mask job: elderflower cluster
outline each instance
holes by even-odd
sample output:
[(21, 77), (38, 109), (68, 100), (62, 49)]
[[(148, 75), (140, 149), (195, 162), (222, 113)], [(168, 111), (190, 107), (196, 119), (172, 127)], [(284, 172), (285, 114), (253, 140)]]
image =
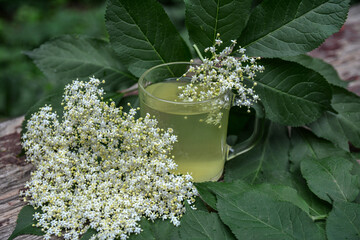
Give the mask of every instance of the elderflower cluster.
[(184, 202), (193, 203), (197, 192), (191, 181), (191, 176), (174, 174), (170, 172), (177, 167), (170, 155), (176, 136), (172, 134), (172, 129), (165, 130), (157, 128), (157, 121), (148, 115), (143, 118), (135, 119), (136, 110), (132, 109), (127, 113), (116, 107), (114, 102), (106, 103), (102, 101), (104, 91), (98, 88), (100, 81), (92, 77), (88, 82), (75, 81), (66, 87), (63, 99), (64, 110), (61, 122), (56, 112), (52, 112), (51, 106), (42, 107), (39, 112), (33, 114), (27, 125), (27, 131), (23, 136), (23, 147), (26, 151), (27, 159), (37, 167), (21, 196), (33, 206), (42, 210), (33, 216), (37, 221), (36, 226), (41, 227), (45, 233), (45, 240), (52, 235), (74, 240), (79, 239), (90, 227), (98, 232), (92, 239), (125, 239), (132, 233), (140, 233), (141, 227), (138, 223), (142, 217), (152, 220), (157, 218), (168, 219), (176, 226), (180, 224), (179, 219), (185, 211)]
[[(257, 71), (262, 72), (264, 67), (255, 63), (259, 58), (248, 57), (245, 53), (246, 49), (239, 47), (237, 53), (241, 55), (238, 57), (230, 56), (236, 44), (236, 40), (232, 40), (230, 46), (226, 47), (218, 54), (216, 47), (223, 44), (218, 33), (214, 45), (205, 49), (205, 52), (209, 52), (212, 54), (211, 58), (202, 58), (202, 63), (199, 65), (191, 65), (187, 72), (183, 76), (191, 76), (191, 83), (180, 87), (181, 91), (179, 98), (189, 102), (196, 101), (202, 101), (220, 96), (229, 91), (234, 91), (236, 94), (234, 105), (239, 106), (244, 106), (249, 109), (253, 104), (259, 100), (259, 96), (255, 94), (254, 87), (257, 83), (253, 81)], [(244, 81), (253, 82), (252, 86), (248, 87)]]

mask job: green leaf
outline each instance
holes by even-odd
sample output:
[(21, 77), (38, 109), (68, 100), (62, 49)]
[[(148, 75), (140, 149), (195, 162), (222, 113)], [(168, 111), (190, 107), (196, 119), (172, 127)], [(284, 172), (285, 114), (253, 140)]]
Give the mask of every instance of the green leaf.
[(360, 204), (351, 203), (345, 202), (334, 202), (333, 209), (330, 213), (326, 222), (326, 228), (327, 236), (329, 240), (336, 240), (341, 239), (352, 240), (356, 240), (360, 239)]
[(242, 179), (251, 184), (261, 182), (265, 179), (276, 178), (288, 169), (288, 160), (289, 140), (287, 134), (287, 128), (270, 122), (269, 131), (263, 136), (263, 140), (255, 147), (251, 150), (226, 163), (224, 177), (226, 181), (232, 181), (238, 179)]
[(331, 92), (331, 88), (324, 78), (319, 73), (304, 67), (299, 64), (285, 61), (278, 59), (268, 59), (261, 62), (265, 65), (265, 70), (257, 79), (258, 84), (255, 89), (259, 95), (262, 103), (265, 107), (266, 117), (272, 121), (280, 123), (284, 125), (297, 126), (312, 122), (319, 118), (325, 110), (330, 109)]
[(40, 236), (44, 235), (44, 232), (40, 230), (42, 229), (34, 226), (32, 225), (37, 223), (36, 222), (33, 218), (33, 214), (34, 215), (36, 211), (32, 206), (28, 205), (22, 208), (18, 216), (15, 229), (14, 230), (8, 239), (9, 240), (11, 240), (21, 235), (28, 235), (26, 234), (32, 235), (36, 235)]
[(288, 239), (305, 239), (309, 240), (314, 239), (325, 239), (316, 225), (301, 209), (288, 202), (277, 201), (263, 193), (256, 191), (250, 191), (239, 195), (232, 195), (225, 198), (219, 196), (217, 207), (218, 207), (219, 214), (224, 223), (228, 226), (238, 239), (265, 239), (269, 240)]
[(303, 159), (311, 158), (314, 159), (320, 159), (333, 156), (345, 158), (350, 159), (352, 158), (350, 154), (342, 149), (336, 147), (330, 142), (326, 140), (317, 137), (310, 131), (303, 128), (292, 128), (291, 133), (291, 142), (290, 155), (289, 153), (290, 159), (290, 170), (294, 173), (300, 169), (300, 164)]
[(315, 159), (310, 158), (306, 159), (301, 162), (301, 172), (312, 192), (316, 194), (320, 198), (330, 203), (334, 201), (353, 201), (359, 193), (360, 184), (359, 177), (352, 175), (350, 172), (353, 167), (353, 164), (345, 158), (337, 157), (327, 157), (329, 158)]
[(241, 180), (237, 180), (233, 182), (209, 182), (195, 183), (197, 189), (200, 195), (200, 198), (204, 201), (211, 207), (216, 210), (217, 210), (216, 204), (217, 200), (216, 199), (216, 195), (220, 195), (224, 197), (229, 194), (238, 194), (244, 191), (246, 191), (250, 189), (250, 185)]
[(320, 0), (316, 1), (296, 0), (265, 0), (255, 8), (250, 17), (247, 25), (238, 40), (239, 44), (247, 49), (247, 54), (254, 56), (271, 57), (276, 57), (291, 56), (305, 53), (314, 49), (320, 45), (324, 40), (339, 30), (344, 23), (346, 19), (349, 6), (349, 0)]
[(226, 225), (223, 224), (219, 217), (217, 213), (210, 213), (198, 210), (192, 210), (191, 208), (187, 207), (185, 215), (181, 218), (181, 224), (179, 228), (179, 232), (182, 239), (196, 239), (200, 240), (201, 239), (208, 240), (215, 239), (213, 240), (220, 239), (236, 239)]
[(201, 199), (212, 208), (215, 210), (216, 210), (216, 197), (214, 193), (208, 188), (208, 184), (214, 184), (211, 182), (202, 182), (200, 183), (195, 183), (197, 190)]
[(340, 78), (337, 72), (333, 67), (333, 66), (320, 59), (311, 57), (312, 56), (307, 55), (303, 54), (305, 55), (300, 55), (288, 57), (282, 57), (282, 59), (289, 61), (296, 62), (302, 65), (303, 66), (313, 70), (321, 74), (328, 82), (330, 84), (341, 87), (346, 87), (348, 84)]
[[(327, 202), (320, 199), (313, 193), (311, 191), (308, 187), (306, 183), (305, 179), (302, 178), (300, 171), (299, 172), (293, 173), (288, 172), (288, 174), (287, 178), (283, 178), (281, 184), (283, 184), (292, 188), (296, 190), (299, 197), (305, 201), (307, 206), (308, 206), (309, 211), (307, 212), (311, 217), (313, 220), (317, 220), (324, 219), (330, 211), (331, 209), (331, 204), (327, 203)], [(305, 209), (301, 207), (304, 211), (305, 211)], [(296, 205), (295, 203), (292, 204)]]
[(270, 184), (264, 183), (266, 184), (261, 184), (254, 187), (254, 189), (260, 192), (268, 194), (269, 196), (281, 201), (289, 202), (293, 204), (301, 209), (305, 212), (309, 214), (310, 212), (310, 208), (308, 204), (306, 202), (298, 193), (295, 189), (287, 186)]
[(230, 194), (238, 194), (251, 189), (251, 187), (249, 184), (242, 180), (236, 180), (232, 182), (211, 182), (205, 183), (210, 190), (217, 195), (221, 195), (221, 196), (225, 197)]
[(251, 186), (242, 181), (238, 180), (230, 183), (206, 183), (207, 187), (215, 194), (224, 198), (228, 197), (230, 195), (238, 195), (247, 191), (251, 190), (255, 190), (266, 194), (270, 197), (277, 200), (289, 202), (299, 207), (305, 212), (309, 214), (309, 206), (304, 200), (297, 192), (295, 189), (288, 186), (273, 184), (263, 183), (265, 184), (253, 185)]
[(356, 95), (342, 88), (334, 87), (333, 90), (333, 96), (331, 104), (336, 113), (328, 111), (317, 121), (309, 125), (309, 126), (317, 136), (322, 137), (331, 141), (340, 147), (347, 150), (349, 149), (348, 140), (356, 147), (360, 148), (360, 98)]
[(128, 66), (129, 71), (136, 76), (140, 76), (144, 71), (156, 65), (169, 62), (183, 61), (187, 61), (191, 58), (189, 50), (186, 44), (179, 34), (162, 7), (156, 0), (109, 0), (105, 16), (106, 20), (106, 26), (110, 36), (110, 40), (114, 49), (118, 54), (122, 62)]
[[(240, 194), (251, 190), (255, 190), (266, 194), (274, 199), (282, 201), (286, 201), (291, 203), (299, 207), (305, 212), (309, 214), (309, 206), (304, 200), (297, 192), (295, 189), (287, 186), (264, 183), (265, 184), (253, 185), (251, 186), (241, 180), (237, 180), (233, 182), (212, 182), (200, 183), (196, 184), (198, 191), (200, 185), (202, 189), (207, 189), (207, 191), (213, 193), (211, 203), (216, 205), (216, 196), (220, 196), (226, 198), (230, 195), (240, 195)], [(204, 190), (200, 191), (199, 190), (200, 196)]]
[(169, 239), (179, 239), (178, 230), (169, 220), (164, 220), (158, 219), (153, 222), (143, 218), (139, 223), (142, 229), (141, 233), (137, 235), (135, 234), (131, 234), (129, 238), (131, 240), (148, 240)]
[(93, 235), (97, 234), (97, 231), (91, 228), (89, 228), (82, 236), (80, 240), (89, 240)]
[(194, 204), (193, 205), (195, 209), (200, 210), (207, 212), (211, 209), (209, 209), (209, 205), (208, 205), (200, 198), (196, 198), (196, 200)]
[[(317, 137), (311, 132), (303, 128), (291, 128), (291, 146), (289, 155), (291, 176), (282, 183), (293, 187), (297, 190), (299, 194), (310, 206), (310, 214), (315, 217), (320, 217), (327, 214), (330, 210), (331, 205), (315, 196), (308, 187), (305, 180), (302, 178), (300, 170), (300, 163), (305, 159), (311, 158), (312, 159), (320, 159), (333, 156), (341, 158), (345, 158), (352, 162), (354, 170), (358, 170), (359, 167), (350, 154), (342, 149), (335, 147), (331, 142)], [(354, 174), (353, 170), (351, 174)]]
[(59, 88), (77, 79), (82, 80), (87, 80), (93, 76), (97, 78), (106, 80), (106, 90), (117, 88), (116, 90), (128, 88), (137, 82), (137, 79), (128, 72), (121, 64), (118, 57), (115, 54), (106, 41), (84, 36), (73, 36), (68, 35), (59, 37), (47, 42), (36, 49), (26, 54), (33, 59), (38, 68), (51, 80), (59, 83)]
[(216, 34), (220, 32), (220, 37), (223, 42), (222, 48), (231, 44), (231, 40), (236, 40), (240, 35), (245, 26), (250, 14), (252, 0), (196, 0), (185, 0), (186, 8), (186, 23), (190, 38), (197, 45), (201, 52), (207, 47), (213, 46), (215, 42)]

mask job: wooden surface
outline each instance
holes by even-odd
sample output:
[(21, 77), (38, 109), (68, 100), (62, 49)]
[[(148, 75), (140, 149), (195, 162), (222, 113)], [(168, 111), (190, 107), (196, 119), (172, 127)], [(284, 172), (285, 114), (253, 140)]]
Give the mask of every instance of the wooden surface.
[[(20, 135), (21, 127), (20, 127), (24, 117), (20, 117), (0, 124), (0, 239), (6, 239), (9, 237), (15, 226), (17, 215), (25, 203), (19, 198), (19, 192), (23, 187), (25, 183), (30, 177), (30, 173), (33, 167), (32, 165), (25, 162), (25, 156), (20, 157), (17, 155), (21, 154)], [(33, 236), (20, 236), (16, 239), (32, 240), (41, 238)]]
[[(21, 152), (20, 137), (21, 125), (23, 117), (0, 123), (0, 240), (6, 239), (9, 237), (15, 226), (17, 216), (24, 203), (19, 197), (19, 192), (23, 187), (25, 183), (30, 177), (30, 173), (33, 167), (32, 165), (25, 162), (25, 156), (18, 156)], [(349, 90), (350, 90), (360, 95), (360, 4), (350, 9), (348, 20), (341, 31), (328, 39), (317, 49), (310, 53), (312, 56), (320, 58), (333, 65), (338, 72), (341, 78), (349, 83)], [(30, 240), (41, 239), (41, 237), (33, 236), (20, 236), (15, 239)]]

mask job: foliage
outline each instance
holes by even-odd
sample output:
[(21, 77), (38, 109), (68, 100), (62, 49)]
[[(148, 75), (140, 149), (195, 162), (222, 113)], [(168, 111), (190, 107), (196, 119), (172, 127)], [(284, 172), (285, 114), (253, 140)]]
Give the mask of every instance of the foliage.
[[(170, 227), (168, 221), (143, 222), (144, 232), (129, 238), (155, 239), (159, 238), (190, 239), (189, 232), (198, 239), (216, 239), (219, 233), (230, 239), (359, 239), (360, 167), (354, 154), (350, 152), (348, 142), (359, 148), (359, 108), (360, 98), (346, 90), (331, 66), (303, 54), (317, 47), (328, 37), (340, 29), (346, 18), (350, 1), (334, 0), (304, 1), (264, 0), (257, 4), (244, 0), (216, 1), (186, 0), (186, 22), (190, 40), (201, 48), (214, 43), (214, 34), (219, 33), (227, 40), (235, 39), (253, 55), (262, 57), (266, 70), (257, 77), (258, 86), (257, 90), (265, 109), (266, 131), (262, 140), (255, 148), (227, 163), (225, 167), (224, 182), (209, 182), (196, 184), (200, 194), (198, 201), (201, 211), (188, 209), (179, 228)], [(128, 87), (145, 69), (160, 63), (177, 60), (190, 61), (192, 51), (188, 49), (188, 41), (183, 39), (156, 0), (109, 0), (105, 16), (110, 42), (75, 36), (59, 37), (28, 53), (45, 75), (53, 77), (60, 85), (94, 71), (95, 77), (107, 80), (108, 92), (115, 94), (120, 89)], [(228, 30), (227, 25), (235, 22), (236, 30)], [(232, 119), (230, 129), (236, 128), (237, 122)], [(95, 65), (89, 61), (90, 57), (101, 63)], [(114, 73), (119, 80), (114, 86)], [(201, 205), (204, 201), (211, 212)], [(79, 46), (87, 45), (88, 52)], [(54, 55), (61, 57), (61, 65)], [(130, 100), (137, 102), (136, 96), (132, 96)], [(240, 5), (242, 16), (238, 19)]]
[(39, 70), (23, 52), (33, 48), (54, 37), (66, 33), (71, 34), (80, 33), (103, 38), (106, 37), (106, 33), (103, 21), (104, 6), (91, 4), (81, 3), (83, 7), (88, 6), (86, 10), (78, 9), (73, 7), (64, 9), (65, 5), (68, 1), (58, 1), (33, 1), (26, 4), (13, 1), (0, 2), (0, 63), (1, 67), (0, 78), (0, 119), (22, 115), (41, 98), (51, 93), (55, 90), (59, 88), (56, 79), (45, 78)]
[(33, 218), (34, 213), (37, 212), (32, 206), (26, 206), (21, 209), (21, 210), (18, 218), (16, 227), (11, 235), (8, 239), (10, 240), (15, 238), (18, 236), (27, 234), (38, 235), (43, 235), (41, 228), (35, 227), (34, 228), (34, 224), (36, 224), (36, 222)]

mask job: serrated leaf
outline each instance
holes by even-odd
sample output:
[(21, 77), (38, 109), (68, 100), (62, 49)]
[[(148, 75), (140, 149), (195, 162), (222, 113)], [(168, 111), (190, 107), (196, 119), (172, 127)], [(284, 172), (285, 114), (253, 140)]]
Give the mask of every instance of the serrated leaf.
[(320, 217), (327, 214), (331, 209), (331, 205), (320, 199), (314, 194), (311, 192), (301, 174), (300, 169), (300, 165), (301, 161), (308, 158), (319, 159), (334, 156), (347, 159), (353, 163), (354, 170), (359, 170), (359, 167), (350, 154), (342, 149), (335, 147), (331, 142), (317, 137), (311, 132), (303, 128), (292, 128), (291, 133), (291, 146), (289, 155), (291, 176), (288, 180), (283, 182), (296, 189), (300, 195), (310, 206), (310, 214), (315, 217)]
[(97, 234), (97, 231), (91, 228), (90, 228), (81, 236), (80, 240), (89, 240), (93, 235)]
[(229, 194), (239, 194), (244, 191), (246, 191), (250, 189), (250, 185), (241, 180), (237, 180), (233, 182), (209, 182), (195, 183), (196, 187), (199, 192), (201, 198), (211, 207), (216, 210), (217, 209), (216, 204), (216, 195), (220, 195), (224, 197)]
[(262, 182), (264, 179), (273, 178), (273, 176), (277, 176), (283, 172), (287, 171), (288, 165), (288, 160), (289, 140), (287, 134), (287, 128), (273, 123), (268, 123), (270, 124), (268, 132), (263, 136), (263, 140), (255, 147), (251, 150), (226, 163), (224, 174), (225, 181), (233, 181), (238, 179), (242, 179), (251, 184)]
[[(196, 184), (198, 190), (199, 184), (203, 189), (207, 189), (208, 192), (212, 192), (213, 194), (212, 204), (216, 204), (216, 196), (220, 196), (226, 198), (230, 195), (236, 195), (238, 196), (243, 193), (251, 190), (255, 190), (266, 194), (274, 199), (289, 202), (299, 207), (305, 212), (309, 214), (309, 205), (299, 195), (295, 189), (287, 186), (267, 183), (255, 185), (250, 185), (241, 180), (237, 180), (233, 182), (211, 182)], [(204, 190), (199, 192), (201, 196), (201, 194)]]
[(335, 156), (344, 158), (351, 159), (351, 155), (347, 152), (342, 149), (336, 147), (330, 142), (326, 140), (317, 137), (310, 131), (303, 128), (292, 128), (291, 133), (291, 142), (290, 155), (289, 153), (290, 159), (290, 169), (293, 173), (299, 170), (301, 161), (308, 158), (316, 159), (320, 159), (328, 157)]
[(192, 210), (191, 208), (187, 207), (185, 215), (181, 218), (181, 224), (179, 228), (179, 232), (182, 239), (186, 239), (211, 240), (222, 239), (227, 240), (227, 239), (231, 240), (235, 238), (227, 226), (223, 224), (219, 217), (217, 213), (210, 213), (198, 210)]
[(302, 161), (301, 164), (301, 172), (312, 192), (316, 194), (320, 198), (330, 203), (334, 201), (353, 201), (359, 193), (360, 185), (359, 177), (355, 176), (350, 173), (353, 166), (351, 162), (344, 158), (336, 157), (327, 157), (329, 158), (317, 159), (313, 159), (309, 158)]
[(128, 66), (129, 71), (138, 77), (146, 70), (152, 67), (163, 63), (181, 61), (187, 61), (191, 58), (189, 50), (186, 44), (179, 34), (162, 7), (156, 0), (109, 0), (105, 16), (106, 20), (106, 26), (109, 33), (111, 43), (114, 49), (118, 54), (121, 62)]
[(308, 204), (306, 202), (298, 193), (295, 189), (290, 187), (281, 185), (270, 184), (264, 183), (266, 184), (261, 184), (254, 187), (254, 189), (260, 192), (268, 194), (269, 196), (281, 201), (289, 202), (293, 204), (301, 209), (308, 214), (310, 213), (310, 208)]
[(291, 56), (305, 53), (314, 49), (320, 45), (325, 39), (338, 31), (344, 23), (346, 19), (349, 6), (349, 0), (320, 0), (316, 1), (300, 0), (265, 0), (255, 8), (250, 17), (247, 25), (238, 40), (239, 44), (247, 49), (247, 53), (252, 56), (273, 57)]
[(45, 43), (38, 48), (26, 54), (33, 59), (38, 68), (50, 79), (59, 83), (59, 88), (72, 81), (77, 79), (82, 80), (87, 80), (93, 76), (102, 80), (106, 80), (106, 90), (117, 88), (116, 90), (128, 88), (137, 82), (137, 79), (127, 71), (107, 42), (103, 40), (82, 36), (75, 36), (65, 35), (54, 39)]
[(190, 38), (198, 47), (202, 54), (206, 47), (209, 47), (214, 45), (217, 33), (220, 33), (220, 37), (223, 42), (222, 48), (231, 44), (231, 40), (236, 40), (240, 35), (245, 26), (250, 14), (252, 0), (185, 0), (186, 8), (186, 23)]
[(340, 78), (337, 72), (332, 65), (329, 64), (322, 60), (323, 59), (314, 58), (308, 55), (302, 54), (304, 55), (300, 55), (288, 57), (282, 57), (282, 59), (289, 61), (296, 62), (302, 65), (303, 66), (318, 72), (319, 73), (329, 82), (327, 83), (337, 86), (342, 87), (346, 87), (348, 84)]
[(356, 147), (360, 147), (360, 97), (341, 88), (335, 87), (333, 89), (333, 96), (331, 104), (336, 113), (328, 111), (317, 121), (309, 125), (309, 126), (314, 132), (317, 136), (322, 137), (331, 141), (340, 147), (347, 150), (349, 149), (348, 140)]
[(28, 205), (23, 207), (18, 215), (16, 226), (14, 230), (8, 239), (9, 240), (11, 240), (21, 235), (36, 235), (40, 236), (44, 235), (44, 232), (39, 227), (35, 227), (32, 225), (37, 223), (36, 222), (33, 218), (33, 214), (34, 215), (36, 211), (32, 206)]
[(265, 67), (264, 73), (260, 74), (257, 79), (257, 85), (255, 89), (259, 95), (262, 103), (265, 107), (266, 117), (272, 121), (280, 123), (284, 125), (297, 126), (312, 122), (319, 118), (325, 110), (330, 109), (331, 92), (331, 88), (324, 78), (319, 73), (304, 67), (299, 64), (278, 59), (267, 59), (262, 62)]
[[(302, 177), (300, 172), (292, 173), (288, 172), (288, 175), (282, 179), (280, 179), (280, 184), (288, 186), (296, 190), (299, 197), (305, 201), (308, 209), (308, 211), (306, 211), (313, 220), (320, 220), (327, 216), (328, 212), (330, 212), (331, 208), (331, 204), (327, 203), (327, 202), (320, 199), (314, 194), (311, 191), (308, 187), (305, 180)], [(299, 206), (299, 207), (305, 211), (305, 209)]]
[(164, 220), (158, 219), (153, 222), (143, 218), (139, 223), (141, 228), (142, 228), (142, 232), (139, 234), (131, 234), (129, 238), (131, 240), (149, 240), (168, 239), (179, 239), (178, 232), (178, 228), (173, 225), (170, 221), (171, 220)]
[(352, 240), (356, 240), (360, 239), (360, 204), (351, 203), (345, 202), (334, 202), (333, 209), (330, 213), (327, 219), (326, 224), (326, 230), (327, 236), (329, 240), (336, 240), (341, 239)]
[(238, 239), (265, 239), (269, 240), (288, 239), (305, 239), (309, 240), (314, 239), (325, 239), (316, 225), (301, 209), (288, 202), (277, 201), (263, 193), (256, 191), (251, 191), (238, 195), (233, 195), (226, 197), (228, 198), (219, 197), (217, 206), (218, 208), (219, 214), (224, 223), (228, 226)]
[(200, 198), (196, 198), (196, 200), (194, 204), (193, 205), (195, 209), (200, 210), (207, 212), (210, 210), (209, 207), (210, 206), (201, 199)]
[(208, 185), (209, 183), (212, 184), (211, 182), (204, 182), (200, 183), (195, 183), (195, 185), (199, 194), (199, 197), (207, 204), (212, 208), (215, 210), (216, 210), (216, 197), (211, 191), (208, 187)]

